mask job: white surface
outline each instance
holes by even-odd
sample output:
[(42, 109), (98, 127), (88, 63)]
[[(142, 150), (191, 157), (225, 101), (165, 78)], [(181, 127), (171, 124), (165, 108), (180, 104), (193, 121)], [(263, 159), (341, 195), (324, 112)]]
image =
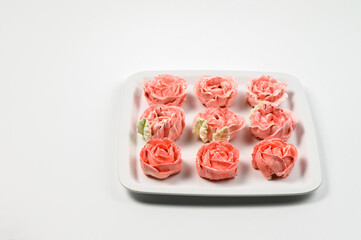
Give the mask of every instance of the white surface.
[[(312, 117), (303, 87), (297, 78), (289, 74), (281, 73), (214, 70), (190, 70), (166, 71), (148, 71), (136, 73), (126, 79), (121, 99), (122, 111), (132, 113), (128, 115), (122, 114), (120, 123), (121, 127), (120, 134), (122, 139), (120, 143), (119, 166), (119, 179), (124, 186), (133, 191), (141, 193), (188, 195), (223, 196), (264, 196), (297, 195), (311, 192), (321, 185), (321, 175), (319, 155)], [(224, 181), (209, 181), (199, 177), (195, 165), (195, 158), (198, 150), (203, 145), (202, 141), (192, 134), (192, 126), (195, 116), (205, 108), (194, 93), (194, 83), (202, 75), (210, 75), (219, 76), (228, 75), (233, 76), (238, 83), (237, 96), (230, 110), (246, 118), (246, 126), (229, 142), (239, 150), (238, 175), (232, 179)], [(142, 114), (149, 106), (144, 96), (141, 82), (150, 80), (154, 77), (166, 73), (181, 77), (187, 81), (187, 98), (182, 107), (185, 113), (185, 121), (186, 125), (182, 135), (174, 143), (182, 149), (182, 172), (162, 181), (146, 176), (141, 169), (139, 162), (139, 154), (145, 143), (143, 137), (136, 132), (136, 124)], [(260, 171), (254, 170), (251, 165), (251, 156), (254, 146), (259, 142), (248, 130), (251, 107), (246, 101), (246, 94), (247, 84), (251, 79), (258, 78), (263, 75), (271, 75), (280, 81), (288, 84), (287, 91), (289, 96), (280, 107), (292, 110), (298, 121), (297, 128), (288, 141), (298, 148), (298, 158), (292, 171), (288, 178), (270, 181), (266, 180)]]
[[(175, 239), (249, 239), (253, 238), (266, 239), (356, 239), (360, 238), (359, 224), (361, 195), (359, 185), (360, 181), (361, 117), (358, 104), (361, 85), (360, 69), (361, 55), (361, 1), (183, 1), (21, 1), (2, 1), (0, 3), (0, 178), (0, 239), (122, 239), (126, 236), (137, 238), (157, 235), (161, 240), (170, 235)], [(301, 79), (311, 104), (320, 145), (323, 183), (313, 196), (299, 201), (249, 201), (165, 199), (146, 204), (130, 194), (118, 183), (117, 174), (119, 119), (119, 107), (121, 84), (124, 79), (134, 72), (153, 69), (226, 69), (288, 72)]]

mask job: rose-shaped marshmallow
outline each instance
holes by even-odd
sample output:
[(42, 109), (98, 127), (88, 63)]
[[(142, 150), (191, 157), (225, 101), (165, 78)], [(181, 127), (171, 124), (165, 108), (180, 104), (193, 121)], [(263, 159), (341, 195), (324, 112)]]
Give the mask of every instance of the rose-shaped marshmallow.
[(153, 138), (162, 138), (167, 137), (173, 140), (177, 139), (182, 133), (185, 126), (185, 115), (183, 110), (179, 107), (174, 106), (158, 105), (152, 105), (143, 113), (140, 119), (137, 124), (137, 131), (142, 134), (145, 140), (148, 141)]
[(140, 162), (143, 172), (147, 175), (152, 176), (159, 179), (164, 179), (168, 177), (173, 174), (180, 172), (182, 168), (181, 149), (174, 144), (174, 142), (167, 138), (156, 138), (147, 142), (142, 149), (140, 153)]
[(239, 156), (239, 151), (235, 148), (229, 143), (225, 141), (215, 142), (203, 145), (199, 150), (196, 157), (196, 166), (198, 173), (202, 178), (206, 178), (212, 180), (219, 180), (223, 179), (232, 178), (237, 175), (237, 164)]
[(193, 133), (198, 136), (203, 142), (218, 141), (228, 141), (234, 137), (245, 125), (245, 119), (240, 115), (234, 113), (227, 108), (207, 108), (198, 114), (197, 114), (193, 122)]
[(251, 106), (257, 105), (260, 101), (276, 106), (280, 105), (287, 97), (286, 88), (288, 84), (278, 81), (270, 76), (264, 75), (257, 79), (253, 79), (248, 83), (247, 96), (247, 100)]
[(250, 124), (249, 129), (254, 136), (263, 139), (278, 138), (286, 141), (291, 135), (296, 126), (296, 120), (293, 113), (291, 111), (278, 108), (271, 105), (261, 102), (251, 111), (250, 120)]
[(165, 74), (154, 77), (152, 80), (147, 81), (142, 84), (145, 96), (149, 104), (149, 105), (158, 104), (162, 104), (172, 106), (180, 106), (184, 103), (186, 96), (186, 92), (187, 84), (185, 80), (179, 77), (168, 74)]
[(254, 148), (252, 155), (252, 165), (255, 169), (259, 169), (265, 177), (266, 179), (271, 180), (274, 175), (282, 178), (286, 178), (290, 173), (293, 168), (298, 155), (297, 150), (295, 146), (289, 143), (284, 142), (280, 139), (274, 138), (273, 139), (265, 140), (258, 143)]
[(204, 75), (199, 78), (196, 82), (194, 88), (195, 93), (201, 102), (203, 104), (207, 107), (211, 107), (215, 108), (220, 107), (229, 107), (232, 105), (237, 94), (238, 83), (235, 81), (233, 76), (212, 76)]

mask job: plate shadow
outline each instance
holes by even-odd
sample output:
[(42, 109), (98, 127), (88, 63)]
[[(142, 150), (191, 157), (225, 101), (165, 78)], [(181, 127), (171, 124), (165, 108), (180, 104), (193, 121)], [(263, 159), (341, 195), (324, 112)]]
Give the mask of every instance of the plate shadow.
[(161, 205), (172, 205), (201, 207), (204, 206), (224, 207), (231, 206), (268, 206), (287, 205), (291, 205), (303, 203), (310, 199), (313, 193), (303, 195), (291, 196), (284, 196), (262, 197), (220, 197), (198, 196), (186, 196), (166, 195), (146, 194), (127, 191), (130, 197), (136, 201), (140, 203), (146, 204)]

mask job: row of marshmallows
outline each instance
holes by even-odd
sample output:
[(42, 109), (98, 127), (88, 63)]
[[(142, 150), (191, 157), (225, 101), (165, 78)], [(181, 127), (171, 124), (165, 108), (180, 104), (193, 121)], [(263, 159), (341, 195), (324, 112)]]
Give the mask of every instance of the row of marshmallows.
[[(233, 103), (237, 93), (238, 84), (232, 76), (201, 76), (195, 84), (195, 92), (199, 100), (207, 107), (195, 117), (193, 124), (193, 132), (204, 142), (212, 142), (202, 146), (197, 153), (196, 162), (197, 169), (200, 176), (212, 180), (231, 178), (237, 175), (237, 165), (239, 153), (228, 141), (235, 136), (237, 132), (245, 126), (245, 121), (243, 117), (234, 113), (228, 109)], [(150, 106), (142, 115), (137, 125), (137, 131), (142, 134), (147, 142), (140, 154), (141, 165), (145, 174), (162, 179), (181, 171), (181, 165), (180, 148), (173, 143), (182, 133), (185, 126), (185, 113), (180, 107), (185, 101), (187, 84), (185, 80), (179, 77), (165, 74), (160, 75), (149, 81), (143, 82), (144, 94)], [(296, 121), (291, 111), (281, 109), (276, 107), (287, 97), (286, 88), (287, 84), (280, 82), (269, 76), (263, 76), (248, 83), (247, 100), (253, 107), (250, 118), (251, 122), (249, 129), (254, 136), (265, 140), (255, 146), (252, 156), (252, 166), (256, 169), (260, 169), (264, 176), (270, 180), (274, 174), (279, 177), (287, 177), (292, 169), (297, 156), (297, 149), (291, 144), (285, 143), (292, 133), (295, 127)]]

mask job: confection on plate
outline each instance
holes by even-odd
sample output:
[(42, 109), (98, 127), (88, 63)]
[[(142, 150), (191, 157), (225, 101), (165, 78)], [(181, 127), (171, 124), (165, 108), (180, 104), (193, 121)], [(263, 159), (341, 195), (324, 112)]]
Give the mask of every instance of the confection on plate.
[(218, 142), (213, 142), (204, 145), (198, 150), (196, 158), (196, 166), (198, 174), (203, 178), (211, 180), (218, 180), (232, 178), (236, 176), (238, 167), (237, 164), (239, 157), (239, 152), (233, 145), (226, 141), (222, 141)]
[(296, 126), (296, 120), (292, 111), (287, 110), (279, 108), (263, 102), (260, 102), (255, 108), (251, 110), (249, 131), (255, 136), (261, 139), (278, 138), (286, 141), (291, 135)]
[(234, 113), (227, 108), (207, 108), (202, 111), (195, 116), (193, 123), (193, 133), (199, 137), (203, 142), (218, 141), (228, 141), (234, 137), (245, 125), (245, 120), (243, 116)]
[(247, 88), (247, 100), (251, 106), (255, 106), (262, 101), (262, 102), (276, 106), (280, 105), (287, 97), (286, 88), (288, 84), (278, 81), (272, 77), (267, 75), (264, 75), (259, 78), (253, 79), (248, 83)]
[(255, 169), (259, 169), (267, 180), (271, 180), (274, 175), (280, 178), (284, 178), (288, 177), (290, 173), (294, 166), (296, 160), (298, 156), (297, 150), (295, 146), (289, 143), (284, 142), (281, 139), (273, 138), (274, 139), (264, 140), (255, 145), (252, 155), (252, 165)]
[(140, 162), (143, 172), (147, 175), (160, 179), (164, 179), (169, 177), (169, 176), (180, 172), (182, 168), (181, 149), (176, 146), (174, 142), (167, 138), (154, 138), (146, 143), (142, 149), (140, 153)]
[(204, 75), (199, 78), (196, 82), (194, 86), (194, 91), (198, 98), (201, 102), (203, 104), (207, 107), (211, 107), (215, 108), (220, 107), (230, 107), (233, 103), (237, 94), (237, 90), (238, 84), (235, 80), (233, 76), (214, 76)]
[(185, 101), (187, 84), (185, 80), (179, 77), (168, 74), (165, 74), (154, 77), (152, 80), (146, 81), (142, 83), (144, 94), (149, 104), (149, 105), (158, 104), (162, 104), (172, 106), (181, 106)]
[(172, 140), (176, 140), (182, 133), (185, 126), (185, 116), (184, 112), (180, 107), (163, 105), (157, 105), (159, 104), (150, 106), (141, 116), (137, 124), (137, 130), (143, 137), (147, 141), (153, 138), (162, 138), (167, 137)]

